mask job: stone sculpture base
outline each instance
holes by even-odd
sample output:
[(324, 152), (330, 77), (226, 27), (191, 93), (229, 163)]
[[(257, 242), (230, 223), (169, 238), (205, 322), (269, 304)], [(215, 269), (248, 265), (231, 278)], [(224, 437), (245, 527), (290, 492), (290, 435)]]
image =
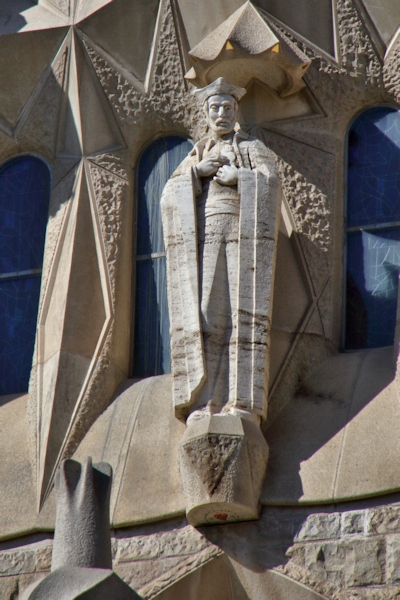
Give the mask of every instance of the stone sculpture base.
[(200, 419), (189, 424), (182, 439), (179, 450), (179, 464), (182, 483), (186, 501), (186, 510), (188, 522), (195, 526), (210, 524), (219, 524), (259, 519), (259, 500), (268, 458), (268, 446), (257, 424), (236, 416), (219, 414)]
[(24, 593), (21, 600), (74, 600), (76, 599), (95, 600), (141, 600), (140, 596), (125, 583), (112, 571), (108, 569), (100, 569), (73, 567), (61, 567), (53, 572), (42, 580), (33, 584)]

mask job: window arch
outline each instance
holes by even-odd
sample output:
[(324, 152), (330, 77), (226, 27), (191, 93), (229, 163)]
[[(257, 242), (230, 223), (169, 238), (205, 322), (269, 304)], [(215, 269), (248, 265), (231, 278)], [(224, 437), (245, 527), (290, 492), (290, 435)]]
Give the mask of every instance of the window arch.
[(376, 107), (363, 112), (354, 122), (349, 133), (348, 162), (348, 187), (346, 228), (347, 244), (346, 319), (345, 330), (345, 349), (373, 348), (392, 345), (394, 341), (400, 260), (400, 112), (392, 107)]
[(20, 393), (27, 391), (29, 380), (35, 340), (45, 237), (49, 206), (51, 181), (51, 174), (46, 164), (41, 160), (32, 156), (20, 156), (9, 161), (0, 168), (0, 394)]
[(132, 374), (139, 377), (147, 377), (170, 372), (171, 368), (168, 305), (166, 278), (166, 259), (161, 218), (160, 201), (163, 188), (174, 171), (192, 148), (192, 144), (186, 139), (180, 136), (167, 136), (154, 141), (142, 154), (137, 168), (137, 212), (136, 267), (134, 339)]

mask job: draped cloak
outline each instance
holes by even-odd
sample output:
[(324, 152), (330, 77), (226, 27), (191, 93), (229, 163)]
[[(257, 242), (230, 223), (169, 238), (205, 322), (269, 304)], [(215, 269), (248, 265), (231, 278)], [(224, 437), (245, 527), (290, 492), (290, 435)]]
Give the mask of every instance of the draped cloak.
[[(267, 406), (268, 365), (272, 290), (278, 222), (277, 211), (280, 207), (280, 186), (275, 163), (275, 155), (258, 140), (240, 130), (234, 135), (233, 144), (240, 163), (238, 187), (240, 198), (240, 208), (238, 246), (238, 322), (235, 342), (237, 349), (235, 371), (236, 404), (241, 408), (253, 411), (265, 418)], [(166, 184), (161, 199), (161, 210), (167, 258), (167, 273), (173, 385), (173, 395), (176, 417), (185, 419), (194, 403), (206, 377), (200, 314), (200, 291), (199, 287), (196, 197), (201, 191), (201, 184), (197, 178), (193, 167), (201, 161), (204, 149), (213, 143), (212, 138), (206, 138), (197, 143)]]

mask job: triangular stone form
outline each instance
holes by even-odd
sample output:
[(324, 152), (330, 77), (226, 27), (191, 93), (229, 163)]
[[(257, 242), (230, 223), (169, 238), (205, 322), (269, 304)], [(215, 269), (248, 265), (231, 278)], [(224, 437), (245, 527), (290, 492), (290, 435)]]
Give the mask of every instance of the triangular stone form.
[[(89, 16), (99, 11), (116, 0), (75, 0), (76, 7), (74, 17), (74, 23), (78, 23)], [(132, 4), (129, 10), (133, 9)]]
[[(185, 67), (181, 55), (181, 50), (178, 33), (178, 26), (175, 20), (172, 4), (172, 0), (163, 0), (160, 4), (160, 11), (159, 15), (157, 37), (146, 83), (146, 88), (152, 100), (155, 96), (163, 97), (163, 103), (165, 106), (164, 112), (169, 113), (175, 110), (182, 110), (181, 106), (176, 106), (177, 103), (181, 104), (186, 92), (186, 87), (184, 77)], [(164, 81), (175, 82), (175, 85), (170, 85), (168, 94), (165, 93)], [(168, 53), (170, 60), (165, 60)]]
[(379, 0), (379, 3), (374, 0), (361, 0), (361, 1), (375, 26), (384, 44), (388, 46), (400, 25), (400, 2), (397, 0)]
[[(140, 82), (144, 83), (151, 54), (154, 40), (159, 0), (148, 0), (144, 3), (136, 3), (135, 7), (132, 6), (132, 0), (115, 0), (100, 11), (92, 14), (79, 24), (79, 29), (92, 40), (97, 41), (105, 53), (105, 57), (110, 56), (117, 65), (121, 65), (122, 69), (130, 73)], [(113, 23), (113, 27), (110, 27), (109, 23)]]
[(46, 0), (46, 2), (47, 2), (55, 7), (68, 17), (73, 17), (75, 5), (75, 0)]
[(25, 151), (33, 150), (50, 160), (54, 158), (56, 151), (57, 133), (60, 110), (64, 91), (68, 62), (68, 45), (67, 40), (61, 47), (51, 66), (47, 78), (43, 78), (34, 103), (24, 109), (15, 131), (18, 142)]
[(110, 301), (104, 273), (104, 264), (99, 242), (99, 235), (84, 171), (81, 164), (74, 196), (71, 201), (56, 251), (57, 257), (52, 266), (39, 321), (39, 394), (40, 398), (38, 488), (40, 503), (45, 499), (61, 457), (75, 411), (78, 409), (91, 373), (93, 364), (103, 344), (111, 312)]
[(261, 17), (257, 10), (254, 8), (250, 2), (247, 2), (237, 10), (225, 21), (216, 29), (212, 32), (194, 48), (190, 51), (190, 55), (198, 59), (208, 61), (215, 60), (225, 48), (228, 51), (232, 50), (234, 45), (250, 55), (260, 54), (275, 46), (279, 40)]
[(112, 0), (39, 0), (39, 4), (51, 10), (52, 6), (66, 16), (71, 24), (77, 23), (88, 16), (98, 11), (108, 4), (114, 1)]
[(304, 333), (321, 336), (324, 337), (324, 332), (318, 307), (316, 306), (311, 315), (309, 319), (305, 328)]
[[(47, 76), (47, 70), (52, 62), (66, 34), (66, 29), (60, 28), (43, 31), (36, 31), (10, 35), (0, 36), (0, 70), (3, 81), (14, 81), (13, 86), (0, 86), (1, 118), (11, 126), (15, 126), (22, 111), (42, 78)], [(22, 56), (29, 56), (29, 60), (21, 60)]]
[(221, 482), (223, 477), (237, 453), (243, 442), (242, 436), (236, 436), (220, 434), (210, 434), (193, 439), (189, 441), (182, 446), (196, 472), (201, 479), (209, 495), (212, 495)]
[(248, 1), (189, 52), (194, 65), (184, 76), (197, 87), (201, 87), (221, 76), (243, 87), (247, 87), (252, 79), (258, 79), (266, 84), (281, 96), (286, 96), (297, 92), (305, 87), (303, 76), (310, 63), (309, 58), (283, 35), (278, 33), (261, 15), (259, 11)]
[(61, 113), (58, 142), (58, 154), (66, 156), (85, 156), (107, 150), (122, 149), (125, 144), (112, 110), (106, 98), (82, 43), (72, 31), (70, 43), (71, 52), (67, 88), (67, 95)]
[[(313, 0), (285, 0), (285, 2), (276, 2), (276, 0), (254, 0), (255, 4), (284, 25), (286, 29), (293, 32), (329, 56), (335, 59), (335, 30), (334, 23), (333, 4), (332, 0), (318, 0), (318, 3)], [(304, 18), (304, 14), (312, 14), (314, 18)]]

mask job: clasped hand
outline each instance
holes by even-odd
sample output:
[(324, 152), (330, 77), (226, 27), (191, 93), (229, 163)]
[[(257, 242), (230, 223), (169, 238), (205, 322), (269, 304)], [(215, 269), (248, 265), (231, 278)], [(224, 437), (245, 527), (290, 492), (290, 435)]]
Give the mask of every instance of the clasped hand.
[(238, 169), (234, 166), (228, 165), (229, 161), (227, 157), (220, 155), (216, 157), (208, 157), (204, 159), (196, 166), (196, 170), (199, 177), (207, 177), (214, 175), (214, 180), (223, 185), (236, 185), (238, 181)]

